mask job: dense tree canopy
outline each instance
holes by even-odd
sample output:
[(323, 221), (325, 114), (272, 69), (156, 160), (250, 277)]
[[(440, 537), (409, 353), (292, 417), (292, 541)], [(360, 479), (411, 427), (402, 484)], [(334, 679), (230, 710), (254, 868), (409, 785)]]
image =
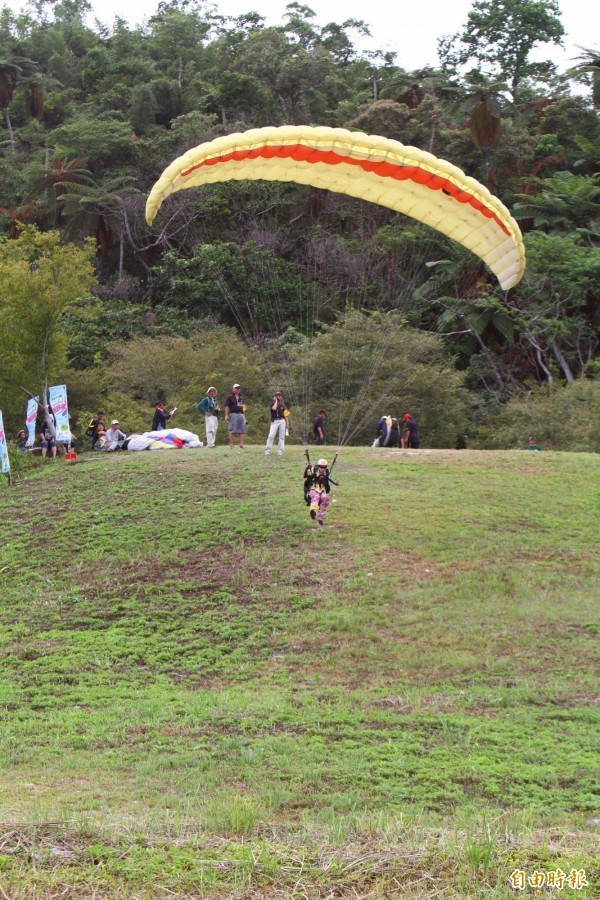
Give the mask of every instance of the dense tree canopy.
[[(9, 430), (22, 420), (17, 382), (28, 373), (39, 383), (43, 337), (20, 334), (12, 341), (17, 307), (42, 269), (25, 273), (17, 248), (29, 241), (63, 255), (76, 297), (84, 297), (92, 284), (85, 239), (93, 240), (96, 281), (94, 302), (70, 302), (53, 321), (49, 371), (70, 378), (81, 409), (89, 409), (95, 383), (99, 399), (109, 395), (144, 405), (153, 398), (133, 396), (124, 362), (141, 341), (192, 342), (215, 332), (215, 346), (224, 347), (220, 328), (232, 328), (249, 352), (273, 350), (270, 364), (277, 373), (277, 348), (290, 337), (329, 344), (350, 309), (400, 313), (414, 331), (440, 334), (445, 362), (427, 358), (433, 384), (436, 365), (458, 371), (454, 425), (436, 425), (436, 441), (456, 442), (468, 404), (461, 392), (468, 386), (476, 418), (525, 392), (593, 378), (597, 371), (599, 270), (598, 179), (600, 136), (597, 107), (597, 52), (584, 49), (570, 72), (561, 79), (539, 51), (561, 42), (564, 30), (555, 0), (475, 0), (462, 30), (440, 40), (440, 61), (412, 73), (390, 54), (358, 52), (354, 42), (369, 24), (351, 19), (319, 26), (310, 7), (291, 2), (280, 26), (267, 26), (259, 11), (232, 19), (196, 0), (162, 1), (145, 24), (132, 26), (119, 17), (110, 28), (89, 24), (87, 0), (63, 0), (55, 5), (31, 4), (25, 12), (0, 11), (0, 156), (3, 324), (0, 403)], [(523, 283), (505, 295), (482, 263), (442, 236), (384, 208), (301, 185), (235, 182), (207, 187), (169, 198), (150, 230), (144, 222), (144, 202), (150, 187), (170, 160), (202, 142), (247, 128), (284, 124), (341, 126), (400, 140), (443, 157), (486, 184), (516, 216), (526, 236), (528, 267)], [(157, 377), (147, 383), (175, 390), (161, 372), (161, 354), (152, 354)], [(419, 407), (424, 421), (435, 419), (432, 395)], [(123, 384), (104, 377), (109, 357)]]

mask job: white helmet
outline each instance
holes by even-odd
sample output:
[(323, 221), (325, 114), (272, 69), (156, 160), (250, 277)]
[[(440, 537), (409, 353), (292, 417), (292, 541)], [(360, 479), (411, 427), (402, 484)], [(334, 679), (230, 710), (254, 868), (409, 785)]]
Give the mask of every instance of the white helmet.
[(326, 459), (322, 458), (318, 460), (317, 465), (319, 467), (327, 467), (328, 465), (328, 463)]

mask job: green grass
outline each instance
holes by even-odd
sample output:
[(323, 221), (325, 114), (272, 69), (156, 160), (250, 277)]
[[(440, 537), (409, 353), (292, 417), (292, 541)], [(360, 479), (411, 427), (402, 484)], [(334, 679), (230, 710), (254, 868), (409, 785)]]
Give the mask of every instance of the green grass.
[(50, 461), (0, 492), (4, 521), (0, 568), (0, 896), (107, 898), (310, 896), (510, 897), (510, 872), (585, 871), (589, 886), (577, 891), (565, 884), (563, 895), (593, 897), (598, 888), (598, 490), (600, 462), (597, 456), (553, 453), (343, 450), (335, 470), (340, 480), (323, 529), (310, 520), (301, 496), (303, 459), (299, 447), (265, 461), (261, 447), (242, 452), (225, 449), (88, 457), (73, 466)]

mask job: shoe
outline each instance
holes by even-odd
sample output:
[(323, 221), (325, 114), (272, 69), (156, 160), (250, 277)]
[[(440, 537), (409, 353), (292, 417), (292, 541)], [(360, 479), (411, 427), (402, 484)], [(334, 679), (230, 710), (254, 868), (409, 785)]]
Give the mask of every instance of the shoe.
[(324, 521), (322, 520), (318, 520), (318, 524), (319, 526), (323, 526), (324, 525)]
[(282, 451), (278, 451), (278, 455), (279, 457), (283, 456), (283, 452)]
[(230, 445), (229, 448), (230, 450), (234, 450), (234, 446), (232, 445)]
[(265, 451), (265, 456), (266, 456), (270, 455), (270, 451), (268, 450)]
[(310, 515), (312, 519), (316, 519), (317, 515), (318, 505), (315, 503), (311, 503), (310, 510)]

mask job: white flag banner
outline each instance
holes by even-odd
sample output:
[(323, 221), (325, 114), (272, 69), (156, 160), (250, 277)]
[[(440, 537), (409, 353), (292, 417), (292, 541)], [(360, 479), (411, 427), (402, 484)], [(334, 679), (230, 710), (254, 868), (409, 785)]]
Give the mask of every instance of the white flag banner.
[(38, 409), (39, 397), (30, 398), (27, 405), (26, 424), (28, 435), (26, 442), (26, 447), (32, 447), (35, 442), (35, 428), (37, 419)]
[(10, 464), (8, 455), (8, 451), (4, 429), (2, 412), (0, 410), (0, 461), (2, 474), (10, 475)]
[(56, 442), (70, 443), (72, 439), (70, 430), (68, 410), (66, 385), (57, 385), (48, 388), (50, 406), (54, 415), (56, 432)]

